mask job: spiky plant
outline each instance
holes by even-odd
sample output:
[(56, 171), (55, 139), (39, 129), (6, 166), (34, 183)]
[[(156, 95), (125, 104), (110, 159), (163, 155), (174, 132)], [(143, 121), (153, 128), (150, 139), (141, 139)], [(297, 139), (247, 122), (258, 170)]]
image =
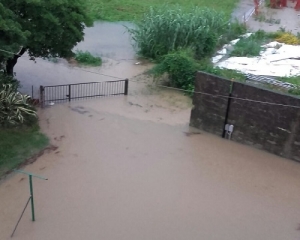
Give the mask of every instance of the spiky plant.
[(12, 85), (10, 84), (6, 84), (8, 85), (3, 85), (2, 89), (0, 91), (0, 125), (16, 125), (24, 122), (26, 118), (26, 115), (37, 116), (36, 112), (31, 106), (28, 100), (31, 98), (27, 95), (23, 95), (14, 89)]

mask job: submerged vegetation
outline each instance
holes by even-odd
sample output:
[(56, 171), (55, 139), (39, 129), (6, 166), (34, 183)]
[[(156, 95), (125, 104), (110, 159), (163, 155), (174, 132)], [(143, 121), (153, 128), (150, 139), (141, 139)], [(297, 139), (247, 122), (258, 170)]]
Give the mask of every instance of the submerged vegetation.
[(75, 54), (75, 59), (79, 64), (91, 66), (101, 66), (102, 64), (102, 59), (100, 57), (94, 56), (89, 52), (87, 51), (81, 51), (77, 50)]

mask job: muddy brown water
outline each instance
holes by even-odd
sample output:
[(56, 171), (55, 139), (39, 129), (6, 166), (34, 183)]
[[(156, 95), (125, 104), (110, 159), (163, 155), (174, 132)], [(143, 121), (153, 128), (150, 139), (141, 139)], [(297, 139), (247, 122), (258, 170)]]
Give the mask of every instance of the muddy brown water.
[[(59, 148), (54, 152), (44, 155), (36, 162), (24, 169), (40, 175), (48, 177), (48, 181), (34, 180), (36, 211), (36, 222), (30, 222), (30, 211), (27, 210), (15, 234), (14, 239), (30, 240), (83, 239), (95, 240), (100, 239), (162, 239), (268, 239), (272, 240), (299, 239), (300, 233), (297, 229), (300, 222), (300, 164), (284, 159), (204, 133), (198, 134), (185, 134), (190, 131), (187, 125), (190, 109), (169, 102), (163, 97), (155, 95), (138, 95), (92, 100), (56, 105), (40, 112), (42, 129)], [(28, 184), (23, 175), (12, 175), (0, 185), (0, 239), (8, 239), (28, 196)]]
[[(163, 240), (170, 239), (199, 239), (224, 240), (241, 239), (245, 240), (262, 239), (266, 240), (299, 239), (300, 209), (300, 164), (242, 145), (234, 143), (206, 133), (201, 133), (188, 127), (191, 105), (190, 99), (180, 93), (151, 87), (140, 82), (151, 81), (141, 74), (150, 66), (144, 65), (136, 65), (128, 61), (119, 61), (118, 64), (107, 65), (97, 70), (127, 76), (137, 82), (130, 82), (129, 96), (97, 99), (60, 104), (45, 108), (39, 112), (41, 129), (50, 137), (51, 143), (59, 147), (56, 151), (44, 155), (24, 169), (46, 177), (48, 181), (34, 179), (36, 222), (30, 222), (30, 211), (28, 207), (13, 239), (28, 240), (55, 240), (59, 239), (86, 240), (108, 239), (112, 240), (153, 239)], [(10, 235), (29, 195), (28, 181), (23, 175), (13, 174), (0, 183), (0, 240), (10, 239)], [(44, 61), (43, 66), (53, 71), (48, 72), (40, 67), (31, 80), (60, 82), (56, 78), (67, 80), (89, 79), (92, 75), (77, 71), (63, 63), (55, 64)], [(21, 71), (24, 78), (31, 76), (30, 67)], [(45, 79), (38, 79), (45, 74)]]

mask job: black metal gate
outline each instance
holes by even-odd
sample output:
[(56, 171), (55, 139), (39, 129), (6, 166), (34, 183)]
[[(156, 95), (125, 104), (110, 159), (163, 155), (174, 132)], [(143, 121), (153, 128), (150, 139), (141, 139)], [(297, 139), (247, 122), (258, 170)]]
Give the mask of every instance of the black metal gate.
[(70, 101), (76, 99), (81, 99), (97, 97), (103, 97), (119, 95), (128, 95), (128, 79), (123, 80), (112, 81), (100, 82), (93, 82), (73, 84), (60, 85), (48, 86), (40, 86), (40, 103), (42, 107), (49, 104), (53, 102), (59, 102)]

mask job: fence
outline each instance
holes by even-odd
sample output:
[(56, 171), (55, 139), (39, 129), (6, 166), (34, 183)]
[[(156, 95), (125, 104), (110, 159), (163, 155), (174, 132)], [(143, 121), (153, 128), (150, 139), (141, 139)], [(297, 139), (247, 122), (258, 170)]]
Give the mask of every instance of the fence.
[(103, 97), (121, 95), (128, 95), (128, 79), (124, 80), (113, 81), (99, 82), (93, 82), (73, 84), (60, 85), (48, 86), (40, 86), (40, 103), (42, 107), (49, 104), (53, 102), (60, 102), (69, 101), (77, 99), (83, 99), (97, 97)]

